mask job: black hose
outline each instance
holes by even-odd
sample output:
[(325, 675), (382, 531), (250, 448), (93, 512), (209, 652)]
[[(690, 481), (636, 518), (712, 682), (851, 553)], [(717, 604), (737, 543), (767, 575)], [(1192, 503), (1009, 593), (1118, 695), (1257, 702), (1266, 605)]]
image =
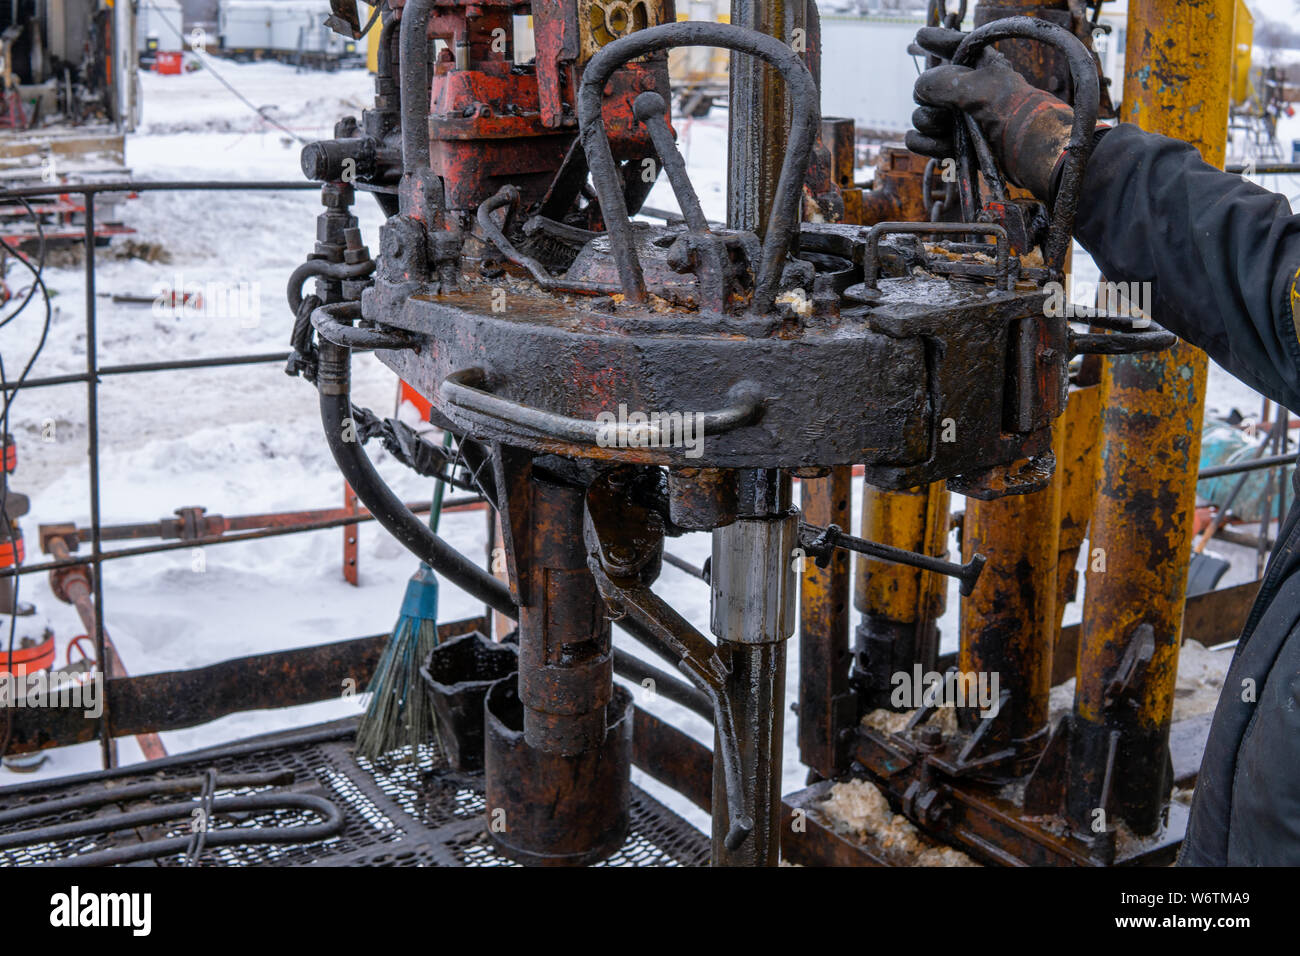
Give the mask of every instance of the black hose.
[(307, 280), (314, 277), (324, 277), (329, 279), (342, 280), (365, 278), (373, 274), (377, 265), (372, 258), (357, 264), (337, 263), (322, 259), (309, 259), (295, 269), (287, 282), (287, 296), (291, 311), (297, 313), (303, 299), (302, 287)]
[(407, 0), (401, 15), (399, 41), (400, 101), (403, 173), (409, 174), (429, 166), (430, 161), (428, 121), (429, 86), (427, 22), (432, 12), (433, 0)]
[[(613, 652), (613, 669), (616, 674), (636, 684), (644, 686), (644, 681), (652, 681), (653, 693), (686, 708), (711, 723), (715, 718), (713, 706), (707, 695), (695, 687), (655, 667), (628, 653), (615, 648)], [(627, 618), (618, 622), (621, 627), (627, 623)]]
[(518, 619), (518, 610), (506, 586), (437, 536), (395, 496), (375, 470), (353, 428), (347, 427), (352, 415), (350, 395), (350, 351), (322, 338), (319, 349), (318, 384), (322, 422), (329, 448), (342, 474), (362, 502), (382, 526), (418, 558), (464, 591), (512, 619)]
[[(266, 792), (214, 801), (212, 808), (214, 814), (283, 812), (292, 809), (308, 811), (320, 817), (322, 822), (300, 826), (276, 827), (251, 827), (237, 826), (206, 831), (204, 838), (205, 846), (241, 846), (265, 844), (304, 844), (326, 839), (341, 832), (345, 823), (344, 812), (331, 801), (309, 794)], [(47, 842), (72, 836), (99, 833), (163, 823), (169, 820), (190, 815), (196, 807), (194, 802), (162, 806), (111, 817), (100, 817), (16, 835), (31, 837), (22, 845)], [(184, 853), (191, 840), (190, 835), (126, 845), (52, 861), (43, 865), (84, 867), (116, 865)]]

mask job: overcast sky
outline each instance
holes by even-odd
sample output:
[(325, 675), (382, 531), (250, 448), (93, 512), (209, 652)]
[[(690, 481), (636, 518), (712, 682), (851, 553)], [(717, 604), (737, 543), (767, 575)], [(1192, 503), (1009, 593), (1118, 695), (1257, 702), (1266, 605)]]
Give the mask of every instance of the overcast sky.
[(1294, 0), (1247, 0), (1247, 5), (1255, 15), (1257, 19), (1267, 19), (1288, 22), (1297, 14)]

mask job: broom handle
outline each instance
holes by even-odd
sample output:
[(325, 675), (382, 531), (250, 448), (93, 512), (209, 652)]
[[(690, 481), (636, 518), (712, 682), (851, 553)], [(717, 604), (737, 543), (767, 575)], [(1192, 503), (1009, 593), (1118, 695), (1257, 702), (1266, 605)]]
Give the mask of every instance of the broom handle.
[[(445, 489), (445, 482), (440, 477), (435, 479), (435, 485), (429, 519), (429, 524), (432, 531), (437, 534)], [(449, 448), (454, 437), (450, 431), (444, 431), (442, 447)]]

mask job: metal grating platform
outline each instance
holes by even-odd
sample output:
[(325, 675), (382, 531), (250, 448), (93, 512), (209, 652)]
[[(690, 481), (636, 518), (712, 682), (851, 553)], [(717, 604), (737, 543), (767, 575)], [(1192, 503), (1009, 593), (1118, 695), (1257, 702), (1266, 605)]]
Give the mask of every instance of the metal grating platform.
[[(274, 786), (221, 786), (214, 791), (217, 799), (256, 793), (299, 794), (324, 798), (343, 812), (343, 826), (335, 835), (307, 843), (240, 843), (204, 847), (197, 866), (515, 866), (495, 851), (483, 828), (483, 776), (451, 771), (436, 744), (424, 745), (415, 761), (369, 761), (352, 756), (355, 719), (263, 737), (130, 768), (0, 788), (0, 842), (11, 834), (88, 820), (107, 821), (117, 815), (163, 805), (197, 806), (198, 792), (142, 797), (36, 815), (9, 823), (4, 814), (56, 800), (108, 794), (124, 787), (199, 776), (214, 768), (219, 776), (280, 771), (293, 776), (290, 783)], [(631, 831), (623, 847), (601, 866), (705, 866), (709, 858), (708, 838), (634, 786)], [(75, 863), (77, 856), (152, 841), (190, 837), (190, 820), (181, 819), (114, 832), (105, 830), (47, 840), (24, 840), (24, 846), (0, 847), (0, 866)], [(320, 822), (310, 810), (282, 808), (218, 816), (209, 832), (241, 828), (296, 828)], [(150, 862), (162, 866), (184, 865), (185, 853), (173, 852)]]

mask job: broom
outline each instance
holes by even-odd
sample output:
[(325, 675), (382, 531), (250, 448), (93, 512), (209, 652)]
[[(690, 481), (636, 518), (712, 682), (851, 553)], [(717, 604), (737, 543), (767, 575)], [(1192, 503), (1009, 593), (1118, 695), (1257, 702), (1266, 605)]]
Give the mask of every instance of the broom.
[[(438, 582), (432, 567), (422, 562), (408, 582), (397, 622), (379, 661), (369, 687), (370, 701), (358, 727), (356, 738), (356, 754), (372, 759), (397, 750), (397, 759), (414, 759), (418, 745), (429, 741), (435, 731), (434, 716), (418, 671), (439, 641), (437, 632)], [(436, 479), (429, 521), (430, 528), (437, 533), (445, 487), (442, 479)], [(443, 437), (443, 447), (449, 447), (452, 437), (448, 431)]]

